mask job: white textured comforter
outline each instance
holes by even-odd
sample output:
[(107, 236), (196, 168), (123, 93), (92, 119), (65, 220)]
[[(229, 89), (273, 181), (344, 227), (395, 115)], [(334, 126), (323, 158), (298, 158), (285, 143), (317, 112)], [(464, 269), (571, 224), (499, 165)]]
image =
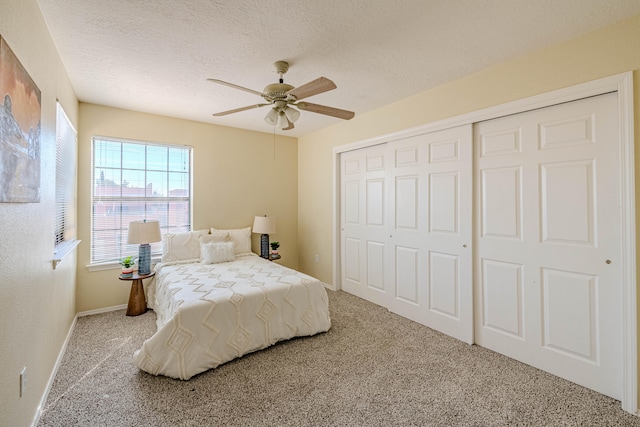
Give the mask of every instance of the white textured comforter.
[(197, 374), (248, 353), (270, 346), (279, 341), (298, 336), (306, 336), (327, 331), (331, 325), (328, 307), (328, 299), (323, 283), (314, 278), (253, 255), (239, 257), (233, 262), (206, 265), (198, 263), (166, 263), (157, 265), (155, 279), (147, 288), (147, 304), (157, 313), (157, 331), (134, 355), (134, 362), (141, 369), (147, 372), (186, 380)]

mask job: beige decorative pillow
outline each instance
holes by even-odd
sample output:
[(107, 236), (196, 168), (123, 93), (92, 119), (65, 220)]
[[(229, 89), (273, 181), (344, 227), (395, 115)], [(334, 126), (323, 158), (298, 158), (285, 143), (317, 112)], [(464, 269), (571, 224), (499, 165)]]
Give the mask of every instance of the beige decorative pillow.
[(230, 229), (226, 230), (216, 229), (212, 227), (211, 229), (211, 233), (228, 232), (230, 241), (235, 244), (235, 255), (246, 254), (251, 253), (251, 227), (248, 227), (240, 229)]
[(230, 236), (228, 232), (224, 231), (217, 231), (219, 232), (214, 232), (210, 234), (206, 234), (199, 237), (201, 245), (207, 243), (213, 243), (230, 242)]
[(235, 260), (234, 247), (234, 243), (230, 241), (229, 242), (207, 243), (202, 244), (201, 249), (201, 264), (213, 264), (232, 261)]
[(162, 235), (163, 250), (162, 255), (161, 262), (183, 261), (188, 260), (196, 262), (200, 260), (200, 236), (208, 235), (207, 230), (200, 230), (198, 231), (194, 231), (175, 233), (166, 233)]

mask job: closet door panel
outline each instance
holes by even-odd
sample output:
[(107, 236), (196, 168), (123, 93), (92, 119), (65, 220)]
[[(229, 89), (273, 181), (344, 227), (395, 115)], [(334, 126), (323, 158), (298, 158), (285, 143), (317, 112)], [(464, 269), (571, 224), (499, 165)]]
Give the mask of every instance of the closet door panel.
[(348, 237), (345, 240), (344, 250), (345, 254), (344, 260), (345, 278), (351, 283), (355, 285), (361, 285), (362, 281), (360, 265), (360, 252), (361, 240), (356, 238)]
[(457, 234), (458, 230), (459, 208), (458, 204), (459, 172), (446, 172), (429, 175), (429, 233), (435, 233)]
[[(396, 185), (391, 189), (395, 203), (393, 228), (390, 232), (391, 240), (396, 249), (396, 262), (392, 266), (397, 272), (393, 275), (397, 296), (390, 307), (392, 311), (464, 341), (471, 343), (473, 338), (471, 247), (471, 164), (472, 129), (470, 125), (412, 137), (388, 143), (395, 162), (390, 175)], [(401, 270), (411, 266), (410, 274)], [(415, 259), (417, 263), (415, 270), (411, 263)], [(400, 255), (405, 256), (400, 263)], [(415, 286), (415, 292), (409, 292)]]
[(482, 316), (482, 327), (500, 334), (505, 334), (517, 339), (524, 339), (523, 268), (522, 264), (483, 259), (481, 270), (481, 287), (477, 297), (482, 300), (483, 311)]
[(622, 396), (622, 323), (620, 312), (622, 305), (620, 227), (619, 146), (617, 102), (616, 94), (607, 94), (479, 123), (475, 126), (476, 161), (477, 217), (475, 265), (480, 266), (477, 271), (476, 340), (479, 344), (617, 399)]
[(418, 220), (420, 211), (419, 200), (419, 175), (410, 175), (408, 176), (397, 176), (395, 180), (395, 229), (408, 230), (418, 232)]
[(343, 289), (368, 300), (386, 307), (403, 316), (470, 343), (473, 331), (471, 267), (471, 203), (472, 129), (470, 125), (443, 131), (415, 136), (341, 154), (341, 265)]
[(366, 181), (366, 220), (367, 226), (377, 226), (379, 227), (384, 226), (384, 202), (385, 204), (384, 194), (385, 178), (377, 178), (375, 179), (370, 179)]
[(385, 244), (386, 243), (368, 240), (367, 243), (367, 256), (366, 261), (368, 282), (368, 286), (381, 291), (385, 291), (386, 288), (385, 283), (385, 273), (384, 269), (385, 263)]
[(385, 144), (378, 146), (370, 147), (341, 154), (340, 166), (341, 198), (341, 210), (340, 214), (341, 228), (340, 246), (341, 252), (341, 282), (343, 290), (380, 305), (387, 306), (389, 288), (386, 265), (389, 251), (387, 230), (389, 213), (387, 168), (389, 164), (387, 157)]
[(426, 142), (429, 155), (425, 167), (428, 184), (428, 208), (425, 213), (428, 226), (425, 236), (425, 243), (428, 256), (428, 299), (425, 314), (426, 325), (468, 343), (473, 343), (472, 246), (472, 126), (468, 125), (429, 134)]
[[(595, 214), (594, 159), (578, 161), (541, 164), (541, 210), (542, 238), (543, 242), (551, 242), (595, 246)], [(567, 211), (568, 206), (573, 208)]]
[(455, 320), (460, 320), (460, 307), (459, 300), (460, 284), (458, 278), (459, 266), (458, 268), (459, 256), (452, 254), (433, 252), (429, 252), (429, 271), (430, 275), (429, 280), (430, 285), (429, 306), (429, 311), (450, 317)]
[(520, 167), (509, 167), (507, 168), (491, 168), (483, 169), (480, 176), (481, 184), (480, 188), (481, 212), (481, 236), (488, 237), (517, 240), (522, 240), (522, 183)]
[(341, 209), (340, 213), (341, 233), (340, 245), (341, 257), (341, 285), (343, 290), (361, 296), (364, 288), (363, 281), (367, 279), (362, 270), (363, 237), (362, 233), (364, 229), (363, 211), (364, 191), (363, 176), (365, 169), (365, 153), (350, 152), (342, 155), (340, 161), (341, 197)]
[(395, 288), (396, 292), (395, 295), (396, 299), (419, 307), (419, 295), (420, 293), (418, 288), (419, 284), (418, 278), (419, 272), (419, 250), (416, 248), (399, 246), (397, 244), (395, 256), (396, 273)]

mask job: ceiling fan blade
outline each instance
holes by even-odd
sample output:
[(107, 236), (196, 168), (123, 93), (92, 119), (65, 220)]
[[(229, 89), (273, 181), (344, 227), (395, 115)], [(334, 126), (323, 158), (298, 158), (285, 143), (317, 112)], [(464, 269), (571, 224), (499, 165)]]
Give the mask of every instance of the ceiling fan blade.
[(289, 120), (288, 119), (287, 117), (288, 125), (286, 128), (282, 128), (282, 130), (290, 130), (295, 128), (294, 123)]
[(316, 104), (304, 102), (299, 103), (295, 104), (300, 109), (330, 116), (346, 120), (349, 120), (355, 116), (354, 112), (349, 111), (327, 106)]
[(231, 110), (229, 110), (217, 113), (214, 113), (213, 116), (223, 116), (243, 111), (251, 109), (258, 108), (263, 106), (270, 105), (271, 104), (266, 104), (262, 103), (264, 104), (257, 104), (243, 107)]
[(336, 89), (337, 87), (334, 82), (324, 77), (319, 78), (314, 80), (303, 85), (293, 89), (288, 92), (287, 91), (287, 95), (291, 95), (298, 100), (302, 99), (325, 92), (331, 90)]
[(247, 88), (231, 83), (216, 79), (213, 79), (209, 78), (208, 81), (219, 84), (223, 85), (237, 89), (261, 96), (263, 95), (262, 93), (251, 89)]

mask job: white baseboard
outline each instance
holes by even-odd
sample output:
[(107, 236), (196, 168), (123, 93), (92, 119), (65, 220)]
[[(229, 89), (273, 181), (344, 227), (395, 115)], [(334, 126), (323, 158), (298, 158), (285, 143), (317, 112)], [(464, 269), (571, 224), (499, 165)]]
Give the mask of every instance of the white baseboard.
[(126, 304), (122, 304), (120, 305), (103, 308), (93, 310), (85, 311), (77, 313), (76, 317), (81, 317), (91, 315), (104, 313), (123, 309), (126, 309), (128, 305)]
[(48, 381), (40, 402), (37, 409), (31, 426), (34, 427), (38, 424), (48, 397), (50, 391), (57, 373), (60, 366), (70, 339), (77, 323), (78, 315), (76, 314), (70, 327), (62, 347), (59, 353), (51, 374)]
[(45, 391), (42, 397), (39, 405), (37, 409), (31, 426), (34, 427), (38, 424), (41, 416), (54, 380), (56, 376), (67, 348), (69, 342), (76, 325), (79, 317), (109, 312), (128, 308), (126, 304), (120, 305), (77, 313), (74, 318), (58, 356), (55, 364), (46, 386)]

